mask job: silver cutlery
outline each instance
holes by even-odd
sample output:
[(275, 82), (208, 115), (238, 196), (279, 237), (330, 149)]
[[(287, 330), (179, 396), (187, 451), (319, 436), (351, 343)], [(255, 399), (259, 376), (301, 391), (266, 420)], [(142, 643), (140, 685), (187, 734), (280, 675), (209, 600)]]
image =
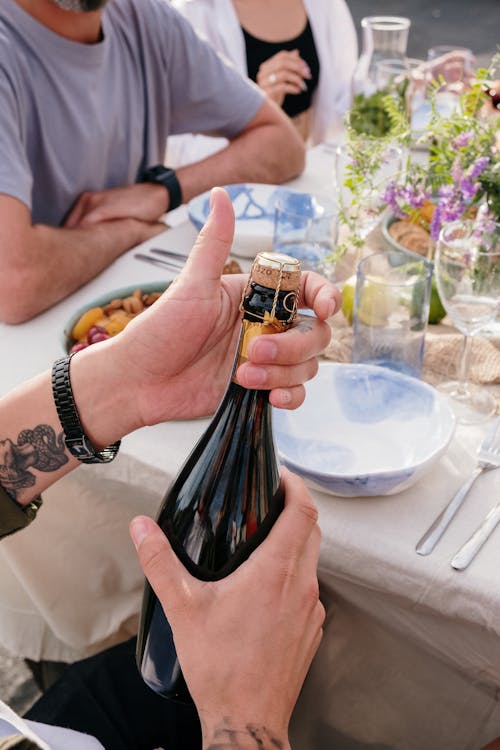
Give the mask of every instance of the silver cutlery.
[(168, 260), (162, 258), (156, 257), (141, 253), (134, 253), (134, 258), (135, 258), (144, 262), (147, 262), (153, 265), (165, 268), (171, 271), (178, 272), (184, 267), (184, 263), (178, 261), (174, 259)]
[(153, 247), (148, 249), (151, 253), (169, 258), (179, 258), (186, 262), (189, 253), (185, 253), (180, 251), (176, 251), (160, 248)]
[(451, 566), (457, 570), (463, 570), (468, 566), (493, 532), (500, 520), (500, 503), (499, 503), (491, 509), (480, 525), (464, 545), (460, 548), (451, 561)]
[(416, 552), (421, 555), (426, 555), (430, 554), (463, 503), (474, 482), (483, 471), (500, 467), (500, 417), (498, 417), (484, 439), (478, 451), (477, 465), (471, 475), (435, 520), (416, 545)]

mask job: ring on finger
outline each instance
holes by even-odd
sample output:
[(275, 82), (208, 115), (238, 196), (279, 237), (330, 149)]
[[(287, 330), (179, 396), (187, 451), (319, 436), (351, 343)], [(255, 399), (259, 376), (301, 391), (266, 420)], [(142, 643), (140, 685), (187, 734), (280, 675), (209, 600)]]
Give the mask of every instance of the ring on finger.
[(271, 73), (268, 78), (268, 80), (269, 84), (273, 85), (277, 82), (278, 78), (276, 73)]

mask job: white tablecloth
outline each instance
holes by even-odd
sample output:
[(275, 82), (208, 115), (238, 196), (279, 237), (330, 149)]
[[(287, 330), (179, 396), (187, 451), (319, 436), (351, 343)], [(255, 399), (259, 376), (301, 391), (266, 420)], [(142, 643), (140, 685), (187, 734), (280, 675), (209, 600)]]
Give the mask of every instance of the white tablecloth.
[[(351, 750), (355, 748), (413, 750), (474, 750), (500, 732), (500, 713), (497, 698), (500, 681), (500, 547), (493, 538), (467, 571), (458, 574), (448, 565), (452, 555), (500, 496), (500, 472), (490, 472), (478, 481), (453, 525), (431, 556), (422, 559), (413, 552), (416, 541), (474, 465), (474, 454), (485, 428), (459, 428), (447, 452), (430, 474), (404, 493), (386, 498), (339, 499), (315, 491), (323, 537), (320, 564), (321, 593), (329, 613), (324, 638), (293, 715), (294, 750)], [(111, 465), (81, 467), (45, 493), (45, 503), (34, 525), (0, 544), (0, 637), (2, 644), (16, 653), (34, 659), (71, 660), (94, 652), (132, 633), (136, 629), (143, 579), (127, 532), (128, 522), (137, 513), (155, 514), (163, 493), (208, 422), (203, 420), (170, 423), (140, 430), (124, 439), (118, 458)], [(60, 334), (72, 312), (98, 295), (126, 285), (165, 279), (165, 271), (136, 261), (130, 251), (77, 293), (31, 322), (18, 326), (0, 325), (3, 366), (0, 375), (0, 394), (50, 365), (61, 352)], [(332, 154), (319, 148), (310, 153), (307, 172), (292, 185), (304, 189), (331, 190)], [(176, 249), (190, 247), (196, 232), (181, 214), (179, 225), (146, 244)]]

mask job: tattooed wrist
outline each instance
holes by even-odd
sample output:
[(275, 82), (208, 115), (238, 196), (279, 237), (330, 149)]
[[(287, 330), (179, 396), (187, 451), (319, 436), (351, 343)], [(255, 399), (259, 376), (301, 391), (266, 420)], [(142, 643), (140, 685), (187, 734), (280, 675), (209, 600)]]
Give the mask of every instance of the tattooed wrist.
[(57, 437), (53, 427), (41, 424), (32, 429), (25, 429), (20, 432), (15, 442), (9, 438), (0, 439), (0, 484), (13, 499), (17, 500), (23, 489), (33, 487), (36, 482), (36, 476), (28, 469), (33, 468), (43, 472), (52, 472), (56, 471), (68, 462), (62, 431)]
[(278, 736), (264, 725), (249, 723), (237, 728), (230, 719), (226, 718), (209, 731), (204, 730), (203, 750), (290, 750), (288, 740)]

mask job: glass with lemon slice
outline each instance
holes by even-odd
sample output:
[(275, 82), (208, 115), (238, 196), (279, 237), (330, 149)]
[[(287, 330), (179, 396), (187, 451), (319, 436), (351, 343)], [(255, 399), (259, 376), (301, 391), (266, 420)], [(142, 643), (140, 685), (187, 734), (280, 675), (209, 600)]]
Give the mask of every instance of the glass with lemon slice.
[(432, 264), (424, 259), (409, 259), (407, 254), (391, 252), (375, 253), (366, 257), (358, 264), (353, 309), (353, 361), (384, 366), (417, 377), (421, 375), (426, 327), (428, 321), (432, 271)]

